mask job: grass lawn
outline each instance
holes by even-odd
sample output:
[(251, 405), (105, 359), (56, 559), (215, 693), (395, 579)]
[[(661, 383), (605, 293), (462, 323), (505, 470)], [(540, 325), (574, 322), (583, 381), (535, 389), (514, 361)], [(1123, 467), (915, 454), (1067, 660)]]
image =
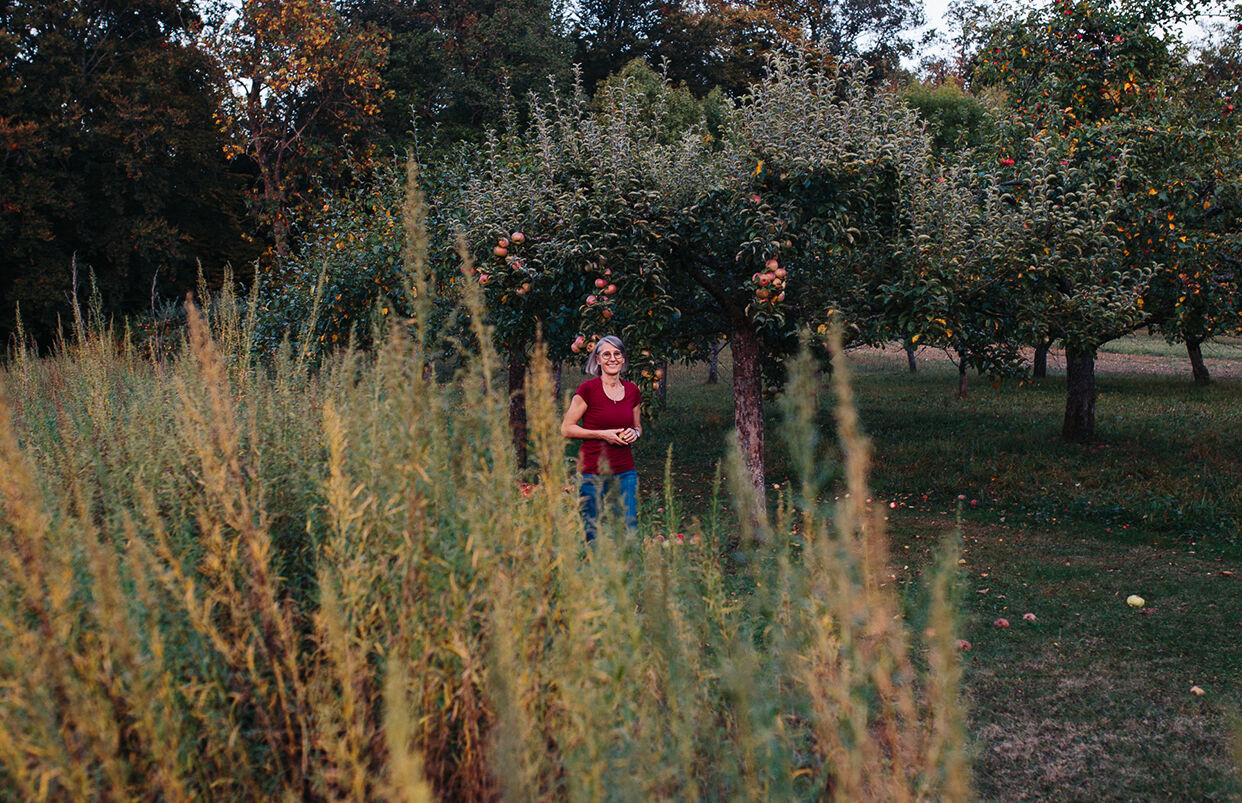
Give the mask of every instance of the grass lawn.
[[(1101, 351), (1122, 354), (1152, 355), (1184, 360), (1187, 354), (1185, 343), (1168, 343), (1163, 337), (1140, 333), (1134, 333), (1102, 345)], [(1206, 358), (1242, 360), (1242, 338), (1234, 337), (1220, 337), (1202, 344), (1201, 351)]]
[[(1229, 746), (1229, 712), (1242, 710), (1242, 385), (1228, 380), (1203, 389), (1180, 377), (1101, 377), (1096, 444), (1068, 446), (1057, 439), (1064, 400), (1062, 380), (994, 386), (975, 379), (968, 399), (954, 400), (955, 375), (941, 367), (908, 374), (899, 363), (875, 359), (857, 363), (854, 387), (876, 455), (872, 479), (876, 497), (889, 506), (894, 571), (914, 596), (935, 543), (954, 527), (960, 494), (963, 524), (962, 635), (973, 647), (964, 654), (978, 791), (983, 799), (1233, 800), (1242, 792)], [(705, 499), (732, 419), (728, 385), (706, 386), (701, 366), (673, 370), (668, 408), (650, 427), (638, 466), (649, 491), (657, 486), (666, 448), (672, 443), (674, 478), (690, 511)], [(789, 478), (773, 403), (768, 436), (769, 484), (783, 485)], [(1146, 598), (1142, 610), (1125, 605), (1130, 593)], [(992, 625), (1003, 616), (1009, 628)]]

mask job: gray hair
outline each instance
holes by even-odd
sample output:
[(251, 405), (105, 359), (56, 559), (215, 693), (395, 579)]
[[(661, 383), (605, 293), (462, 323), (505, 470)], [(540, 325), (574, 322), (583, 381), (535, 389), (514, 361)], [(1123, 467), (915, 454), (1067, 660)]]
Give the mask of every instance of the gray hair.
[[(597, 354), (600, 348), (606, 344), (613, 346), (622, 352), (623, 357), (625, 358), (626, 352), (621, 340), (617, 337), (612, 335), (607, 335), (600, 338), (591, 353), (585, 365), (585, 373), (594, 376), (600, 376), (602, 371), (601, 367), (597, 359)], [(628, 364), (628, 357), (626, 361)]]

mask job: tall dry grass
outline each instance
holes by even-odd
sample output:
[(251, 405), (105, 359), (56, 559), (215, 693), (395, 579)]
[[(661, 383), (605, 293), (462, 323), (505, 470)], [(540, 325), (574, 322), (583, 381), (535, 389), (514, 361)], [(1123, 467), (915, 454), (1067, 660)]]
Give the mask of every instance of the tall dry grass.
[(432, 369), (438, 345), (424, 323), (429, 299), (417, 196), (407, 209), (413, 326), (383, 333), (373, 353), (344, 350), (314, 365), (292, 345), (263, 365), (252, 359), (253, 303), (224, 294), (205, 312), (190, 305), (188, 333), (174, 360), (142, 351), (96, 316), (82, 315), (72, 336), (47, 360), (17, 348), (0, 382), (0, 795), (24, 799), (705, 799), (963, 799), (970, 796), (952, 605), (955, 553), (949, 545), (931, 587), (927, 631), (912, 635), (888, 572), (882, 516), (865, 502), (868, 452), (850, 396), (845, 364), (834, 372), (834, 394), (849, 481), (844, 503), (825, 507), (815, 414), (819, 384), (807, 359), (793, 366), (785, 418), (802, 485), (781, 500), (769, 530), (741, 532), (719, 509), (703, 524), (676, 521), (670, 484), (667, 526), (690, 533), (686, 544), (607, 528), (594, 549), (584, 548), (548, 362), (536, 353), (527, 391), (534, 476), (519, 473), (510, 454), (505, 393), (475, 288), (463, 300), (483, 348), (454, 380), (441, 383)]

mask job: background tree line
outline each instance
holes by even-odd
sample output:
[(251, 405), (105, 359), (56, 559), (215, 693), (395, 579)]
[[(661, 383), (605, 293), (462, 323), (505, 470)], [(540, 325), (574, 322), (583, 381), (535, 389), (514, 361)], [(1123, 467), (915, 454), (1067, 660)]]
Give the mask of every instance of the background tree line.
[[(1144, 325), (1186, 342), (1193, 360), (1205, 338), (1238, 331), (1238, 131), (1232, 104), (1239, 88), (1237, 8), (1128, 1), (1061, 0), (1038, 10), (957, 2), (918, 73), (900, 67), (915, 47), (900, 35), (922, 16), (913, 0), (825, 3), (677, 3), (607, 0), (579, 4), (276, 0), (210, 4), (10, 3), (0, 13), (4, 150), (0, 221), (5, 236), (0, 335), (12, 337), (18, 308), (26, 331), (46, 344), (89, 270), (110, 313), (154, 312), (204, 278), (211, 287), (231, 264), (242, 281), (263, 280), (272, 337), (316, 307), (314, 343), (327, 347), (402, 306), (401, 262), (392, 232), (402, 180), (388, 165), (413, 150), (434, 204), (429, 228), (442, 293), (460, 290), (452, 239), (462, 230), (482, 256), (515, 230), (538, 225), (573, 232), (575, 242), (538, 237), (513, 253), (526, 278), (488, 290), (502, 344), (519, 366), (538, 323), (571, 339), (608, 320), (646, 342), (677, 346), (652, 360), (694, 357), (722, 335), (744, 349), (739, 397), (754, 400), (779, 381), (779, 355), (789, 352), (799, 328), (843, 320), (857, 342), (896, 339), (946, 348), (965, 371), (1013, 371), (1019, 346), (1063, 345), (1071, 363), (1066, 437), (1090, 437), (1093, 421), (1092, 359), (1100, 344)], [(1214, 40), (1194, 53), (1173, 31), (1191, 16), (1216, 24)], [(612, 268), (639, 271), (644, 301), (608, 291)], [(796, 52), (799, 69), (772, 72), (772, 54)], [(761, 433), (738, 421), (749, 450), (761, 449)], [(851, 143), (849, 153), (824, 148), (825, 138)]]
[(757, 75), (765, 54), (785, 40), (809, 38), (834, 53), (855, 53), (863, 33), (874, 32), (874, 51), (894, 52), (897, 31), (919, 16), (914, 1), (856, 4), (606, 1), (567, 6), (552, 0), (442, 2), (438, 0), (325, 0), (214, 2), (179, 0), (16, 2), (0, 5), (0, 220), (0, 339), (13, 337), (18, 306), (27, 333), (46, 345), (68, 310), (75, 267), (82, 287), (93, 272), (107, 311), (130, 314), (150, 310), (163, 299), (178, 299), (196, 283), (199, 270), (215, 286), (229, 264), (243, 281), (290, 250), (290, 222), (326, 189), (340, 189), (371, 173), (375, 160), (416, 146), (427, 159), (522, 114), (526, 94), (569, 81), (570, 64), (579, 64), (588, 89), (635, 58), (668, 62), (671, 77), (699, 96), (718, 86), (737, 94)]

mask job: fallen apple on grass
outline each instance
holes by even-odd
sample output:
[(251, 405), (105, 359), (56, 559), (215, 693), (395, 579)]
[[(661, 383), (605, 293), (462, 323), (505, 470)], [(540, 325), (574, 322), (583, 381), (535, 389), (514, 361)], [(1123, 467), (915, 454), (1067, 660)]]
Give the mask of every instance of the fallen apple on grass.
[(1141, 596), (1135, 595), (1130, 595), (1126, 601), (1129, 606), (1136, 608), (1141, 608), (1145, 606), (1145, 600)]

